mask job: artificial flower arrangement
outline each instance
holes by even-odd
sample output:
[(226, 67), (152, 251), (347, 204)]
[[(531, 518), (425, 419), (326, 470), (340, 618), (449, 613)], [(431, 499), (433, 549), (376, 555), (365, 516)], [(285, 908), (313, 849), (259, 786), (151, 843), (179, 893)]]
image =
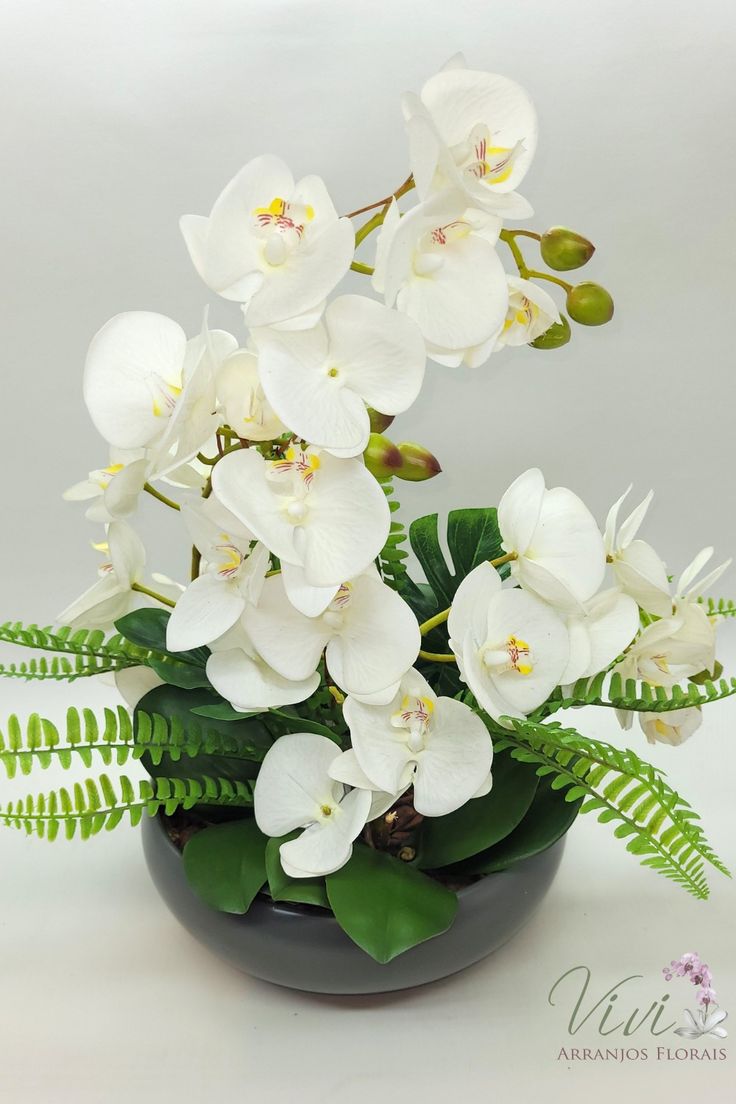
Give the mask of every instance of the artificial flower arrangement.
[[(594, 251), (587, 238), (559, 226), (542, 234), (506, 226), (532, 213), (517, 190), (533, 159), (538, 124), (526, 92), (506, 78), (466, 68), (459, 57), (403, 101), (412, 174), (392, 195), (340, 218), (320, 177), (295, 179), (273, 155), (252, 159), (226, 187), (208, 217), (186, 215), (180, 224), (192, 261), (208, 288), (242, 308), (248, 337), (205, 328), (192, 339), (171, 319), (145, 311), (117, 315), (94, 336), (84, 370), (84, 395), (93, 423), (110, 447), (110, 461), (66, 494), (88, 502), (87, 517), (106, 529), (100, 579), (47, 629), (7, 622), (1, 639), (57, 655), (3, 668), (5, 676), (44, 680), (112, 674), (130, 709), (68, 710), (65, 731), (37, 715), (7, 722), (0, 755), (10, 776), (57, 761), (66, 767), (142, 760), (150, 780), (102, 777), (4, 805), (2, 821), (46, 837), (84, 835), (161, 813), (180, 846), (191, 888), (213, 909), (245, 914), (258, 894), (332, 913), (351, 940), (381, 963), (450, 928), (459, 885), (512, 868), (557, 842), (579, 813), (595, 812), (643, 863), (706, 898), (706, 863), (724, 871), (687, 803), (640, 754), (589, 738), (553, 716), (582, 705), (616, 709), (626, 728), (637, 713), (647, 740), (678, 744), (699, 727), (702, 705), (736, 692), (736, 680), (720, 679), (715, 652), (716, 623), (735, 606), (703, 598), (727, 564), (697, 581), (713, 550), (700, 552), (674, 585), (656, 551), (637, 536), (652, 495), (619, 523), (624, 496), (611, 508), (603, 535), (585, 504), (566, 487), (547, 488), (539, 469), (523, 472), (494, 507), (450, 511), (443, 553), (437, 513), (413, 521), (407, 536), (426, 579), (416, 582), (407, 571), (406, 531), (396, 517), (396, 481), (429, 479), (441, 470), (435, 457), (418, 443), (390, 441), (385, 432), (421, 391), (426, 358), (445, 368), (487, 365), (495, 351), (524, 344), (542, 350), (564, 346), (572, 330), (545, 285), (563, 289), (569, 318), (585, 326), (605, 324), (614, 313), (610, 294), (594, 282), (571, 284), (558, 274), (585, 265)], [(187, 586), (145, 574), (145, 548), (129, 521), (143, 492), (160, 500), (193, 550)], [(375, 294), (332, 294), (350, 268), (365, 275)], [(540, 250), (545, 267), (529, 267), (528, 249)], [(374, 254), (356, 258), (374, 240)]]

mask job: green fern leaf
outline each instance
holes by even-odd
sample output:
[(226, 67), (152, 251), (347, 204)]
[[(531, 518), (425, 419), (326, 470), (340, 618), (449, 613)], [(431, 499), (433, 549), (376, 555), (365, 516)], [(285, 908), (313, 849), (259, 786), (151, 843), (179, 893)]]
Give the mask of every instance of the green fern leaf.
[(664, 712), (695, 706), (700, 707), (736, 694), (736, 678), (707, 679), (697, 684), (690, 682), (687, 687), (678, 685), (668, 688), (628, 679), (624, 682), (617, 671), (601, 673), (593, 679), (581, 678), (570, 688), (559, 692), (539, 712), (539, 717), (548, 716), (559, 710), (589, 705), (613, 708), (625, 711)]
[(0, 823), (52, 840), (56, 839), (62, 827), (67, 840), (78, 834), (84, 839), (113, 829), (126, 818), (132, 826), (137, 825), (144, 815), (155, 816), (162, 810), (168, 816), (178, 809), (189, 809), (200, 803), (223, 806), (251, 807), (253, 798), (253, 786), (249, 783), (218, 778), (190, 779), (159, 778), (134, 782), (124, 776), (115, 783), (106, 774), (97, 779), (86, 778), (83, 783), (75, 783), (71, 796), (65, 788), (10, 802), (0, 811)]
[(495, 747), (500, 750), (508, 749), (513, 757), (536, 764), (539, 776), (554, 772), (557, 776), (553, 785), (565, 790), (568, 801), (583, 798), (580, 813), (594, 812), (601, 823), (617, 823), (613, 834), (627, 841), (627, 850), (638, 856), (643, 864), (651, 867), (680, 885), (697, 898), (706, 899), (709, 891), (704, 869), (706, 862), (730, 877), (729, 871), (711, 848), (697, 822), (699, 818), (684, 799), (665, 782), (661, 772), (628, 749), (619, 749), (600, 741), (587, 738), (573, 729), (563, 728), (556, 722), (545, 724), (530, 720), (513, 720), (513, 730), (501, 729), (485, 718), (493, 733)]
[(105, 708), (100, 719), (89, 709), (78, 710), (72, 707), (67, 710), (63, 737), (51, 721), (33, 714), (26, 720), (24, 728), (17, 716), (11, 715), (0, 735), (0, 759), (9, 778), (14, 778), (18, 772), (27, 776), (35, 766), (45, 769), (56, 760), (65, 770), (79, 760), (89, 769), (96, 759), (104, 764), (122, 766), (131, 758), (137, 760), (148, 754), (155, 765), (159, 765), (165, 756), (174, 761), (204, 755), (255, 761), (262, 759), (266, 749), (223, 731), (209, 728), (205, 719), (186, 718), (186, 725), (180, 716), (165, 717), (136, 710), (134, 722), (124, 706), (115, 709)]

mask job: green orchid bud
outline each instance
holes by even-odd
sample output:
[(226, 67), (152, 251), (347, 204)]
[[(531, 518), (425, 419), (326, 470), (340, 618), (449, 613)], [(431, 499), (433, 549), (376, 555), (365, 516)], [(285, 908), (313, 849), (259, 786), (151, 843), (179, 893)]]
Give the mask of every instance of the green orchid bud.
[(560, 314), (560, 323), (554, 323), (536, 339), (529, 343), (532, 348), (541, 349), (555, 349), (565, 345), (571, 340), (571, 329), (568, 321), (565, 315)]
[(542, 257), (549, 268), (559, 271), (566, 271), (578, 268), (586, 264), (590, 259), (595, 251), (594, 245), (587, 239), (574, 231), (564, 227), (558, 226), (551, 228), (542, 235), (540, 242), (540, 249)]
[(368, 412), (370, 423), (370, 427), (371, 433), (377, 434), (381, 434), (392, 424), (395, 416), (384, 414), (368, 406)]
[(367, 469), (378, 479), (383, 479), (398, 475), (404, 464), (404, 460), (398, 447), (384, 435), (376, 433), (372, 433), (369, 438), (369, 443), (363, 455)]
[(409, 442), (405, 442), (398, 445), (398, 450), (402, 460), (402, 467), (394, 473), (401, 479), (409, 481), (421, 481), (429, 479), (439, 474), (442, 469), (436, 457), (423, 446)]
[(721, 678), (723, 671), (723, 666), (721, 662), (716, 660), (713, 671), (704, 670), (696, 674), (689, 677), (689, 681), (701, 686), (708, 681), (712, 681)]
[(567, 307), (570, 317), (581, 325), (596, 326), (608, 323), (614, 314), (614, 303), (610, 294), (604, 287), (592, 282), (583, 282), (572, 287), (567, 294)]

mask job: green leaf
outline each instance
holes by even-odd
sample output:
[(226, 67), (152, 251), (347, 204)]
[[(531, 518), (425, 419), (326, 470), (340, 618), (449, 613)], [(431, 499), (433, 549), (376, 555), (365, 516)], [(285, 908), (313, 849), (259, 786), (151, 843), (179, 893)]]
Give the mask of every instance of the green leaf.
[(204, 667), (194, 664), (181, 661), (173, 656), (165, 655), (160, 656), (152, 655), (148, 660), (148, 664), (155, 673), (167, 683), (173, 686), (184, 689), (206, 688), (211, 686)]
[(208, 649), (204, 647), (186, 651), (172, 652), (167, 648), (166, 633), (171, 611), (158, 608), (141, 608), (125, 615), (115, 623), (115, 627), (125, 639), (141, 647), (147, 648), (182, 662), (204, 666), (210, 653)]
[(386, 853), (356, 843), (350, 861), (338, 871), (326, 877), (327, 894), (338, 923), (352, 940), (378, 962), (386, 963), (410, 948), (447, 930), (452, 923), (457, 909), (457, 896), (424, 874)]
[(267, 839), (259, 830), (254, 819), (250, 818), (209, 827), (193, 836), (185, 846), (183, 854), (184, 869), (190, 886), (204, 903), (222, 912), (241, 914), (247, 912), (253, 900), (266, 881), (265, 854)]
[[(448, 607), (463, 579), (482, 562), (497, 558), (503, 553), (495, 508), (474, 508), (451, 511), (448, 516), (447, 529), (447, 541), (456, 574), (451, 574), (439, 538), (437, 513), (415, 520), (410, 527), (410, 539), (412, 548), (424, 571), (428, 582), (433, 591), (440, 609)], [(505, 565), (499, 570), (503, 576), (509, 571)]]
[(448, 516), (448, 528), (447, 533), (448, 545), (456, 572), (456, 577), (459, 582), (476, 567), (483, 562), (498, 558), (504, 554), (495, 508), (469, 508), (451, 511)]
[(513, 721), (513, 730), (497, 728), (490, 718), (483, 717), (494, 734), (494, 746), (509, 751), (514, 758), (534, 766), (540, 776), (551, 776), (551, 787), (565, 792), (566, 800), (575, 802), (584, 797), (580, 813), (595, 812), (600, 823), (615, 823), (614, 835), (627, 839), (627, 850), (641, 857), (641, 862), (676, 882), (697, 898), (706, 899), (710, 893), (703, 866), (707, 861), (724, 874), (730, 873), (710, 846), (698, 822), (699, 817), (683, 798), (667, 785), (660, 770), (640, 758), (630, 749), (622, 749), (582, 735), (574, 729), (561, 727), (557, 722), (539, 723), (530, 719)]
[(223, 700), (214, 704), (205, 705), (191, 708), (191, 712), (195, 715), (222, 721), (239, 721), (251, 717), (259, 715), (258, 713), (246, 713), (233, 709), (231, 705)]
[(438, 526), (438, 514), (431, 514), (412, 521), (409, 532), (411, 546), (425, 574), (427, 580), (441, 609), (448, 607), (451, 603), (457, 586), (450, 573), (439, 541)]
[(487, 796), (473, 799), (450, 815), (423, 819), (416, 864), (425, 869), (436, 869), (458, 862), (486, 849), (504, 838), (518, 826), (530, 807), (538, 785), (538, 779), (535, 770), (505, 754), (495, 754), (493, 764), (493, 787)]
[(281, 844), (301, 834), (297, 831), (282, 837), (268, 839), (265, 857), (269, 888), (273, 900), (308, 904), (330, 909), (330, 904), (327, 895), (324, 878), (304, 879), (295, 879), (288, 876), (284, 871), (280, 861), (279, 849)]
[(580, 809), (580, 800), (568, 801), (553, 785), (549, 777), (541, 779), (535, 796), (524, 818), (512, 832), (492, 847), (460, 864), (454, 869), (463, 874), (486, 874), (505, 869), (522, 860), (548, 849), (566, 833), (576, 818)]
[(201, 689), (184, 689), (165, 684), (155, 688), (143, 697), (135, 709), (134, 720), (140, 712), (160, 715), (167, 718), (178, 718), (185, 733), (188, 728), (200, 731), (203, 727), (209, 732), (219, 733), (230, 741), (235, 740), (238, 754), (232, 757), (219, 754), (200, 754), (175, 761), (166, 758), (156, 763), (148, 753), (143, 755), (142, 762), (148, 772), (154, 777), (161, 775), (192, 778), (203, 776), (225, 777), (233, 781), (245, 781), (256, 776), (259, 764), (272, 742), (271, 737), (262, 722), (253, 717), (234, 722), (210, 718), (205, 722), (191, 711), (213, 703), (212, 695)]

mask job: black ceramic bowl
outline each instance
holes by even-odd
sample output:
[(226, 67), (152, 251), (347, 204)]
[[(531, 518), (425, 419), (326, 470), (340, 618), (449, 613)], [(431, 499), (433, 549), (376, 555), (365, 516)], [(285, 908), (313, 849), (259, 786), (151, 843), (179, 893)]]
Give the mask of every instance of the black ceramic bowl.
[(428, 983), (458, 972), (490, 954), (513, 936), (535, 912), (556, 875), (564, 847), (564, 838), (547, 850), (504, 871), (486, 877), (459, 891), (459, 907), (451, 929), (384, 964), (377, 963), (349, 939), (331, 914), (315, 907), (277, 903), (264, 895), (257, 897), (245, 916), (220, 913), (201, 902), (190, 888), (185, 875), (181, 855), (169, 838), (161, 817), (146, 818), (142, 826), (145, 857), (154, 885), (173, 914), (198, 941), (238, 969), (270, 982), (305, 991), (335, 994), (364, 994), (397, 990)]

